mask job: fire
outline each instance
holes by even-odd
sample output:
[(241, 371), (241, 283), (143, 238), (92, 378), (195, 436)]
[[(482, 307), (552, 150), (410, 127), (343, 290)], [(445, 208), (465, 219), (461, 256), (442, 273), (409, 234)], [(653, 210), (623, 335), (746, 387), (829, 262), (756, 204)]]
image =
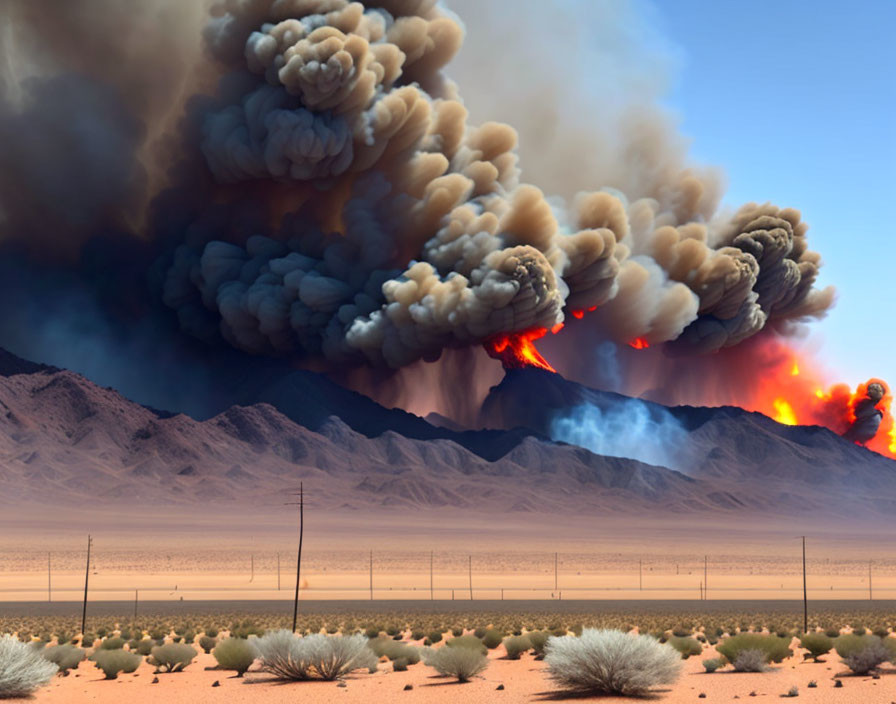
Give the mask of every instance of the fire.
[(643, 338), (638, 337), (627, 344), (634, 349), (639, 350), (646, 349), (650, 347), (649, 343)]
[(782, 398), (778, 398), (773, 401), (773, 405), (776, 412), (774, 419), (778, 422), (785, 425), (798, 425), (796, 414), (790, 404)]
[[(762, 377), (751, 400), (739, 399), (734, 402), (748, 410), (758, 411), (785, 425), (820, 425), (842, 435), (850, 431), (857, 419), (856, 409), (864, 407), (867, 412), (871, 403), (880, 415), (880, 425), (875, 435), (869, 439), (859, 439), (855, 441), (874, 451), (896, 459), (896, 423), (891, 411), (893, 398), (886, 383), (876, 379), (860, 384), (854, 389), (845, 384), (825, 385), (822, 380), (823, 376), (808, 358), (800, 356), (783, 345), (772, 349), (773, 358), (766, 363)], [(880, 384), (884, 391), (883, 395), (876, 403), (868, 395), (869, 386), (873, 383)]]
[[(500, 360), (505, 368), (510, 369), (532, 366), (556, 373), (555, 369), (545, 360), (535, 347), (534, 342), (548, 334), (548, 329), (540, 327), (525, 331), (514, 333), (496, 335), (488, 339), (483, 343), (486, 350), (490, 356)], [(559, 331), (560, 327), (554, 325), (553, 332)]]

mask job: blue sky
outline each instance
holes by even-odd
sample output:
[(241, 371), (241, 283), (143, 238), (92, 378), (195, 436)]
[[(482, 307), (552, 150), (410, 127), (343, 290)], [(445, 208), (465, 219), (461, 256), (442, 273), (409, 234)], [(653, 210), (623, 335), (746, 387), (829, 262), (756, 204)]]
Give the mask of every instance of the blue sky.
[(678, 0), (653, 4), (654, 21), (680, 61), (665, 103), (680, 117), (682, 131), (693, 139), (692, 156), (699, 162), (722, 165), (728, 175), (728, 204), (766, 200), (800, 209), (810, 226), (810, 246), (823, 254), (822, 284), (835, 284), (840, 296), (828, 318), (811, 326), (822, 343), (819, 356), (841, 380), (855, 383), (877, 375), (896, 385), (896, 323), (893, 316), (896, 254), (892, 209), (896, 203), (896, 42), (896, 2), (792, 2), (782, 1), (720, 2)]

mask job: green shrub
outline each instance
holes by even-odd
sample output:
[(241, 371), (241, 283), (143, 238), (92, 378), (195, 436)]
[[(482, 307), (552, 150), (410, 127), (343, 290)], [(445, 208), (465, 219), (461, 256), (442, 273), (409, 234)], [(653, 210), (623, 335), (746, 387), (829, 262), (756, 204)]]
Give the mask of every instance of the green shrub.
[(216, 646), (217, 642), (216, 638), (204, 635), (199, 638), (199, 645), (206, 654), (209, 654), (214, 647)]
[(137, 641), (136, 648), (132, 649), (136, 652), (141, 655), (146, 656), (150, 655), (153, 647), (155, 648), (156, 642), (148, 638), (144, 638), (144, 639)]
[(516, 660), (520, 658), (521, 654), (531, 649), (532, 645), (530, 637), (521, 635), (519, 636), (512, 636), (504, 639), (503, 643), (507, 652), (508, 659)]
[(118, 650), (123, 648), (126, 643), (125, 639), (113, 636), (105, 639), (101, 642), (100, 649), (105, 650)]
[(441, 641), (443, 637), (443, 633), (440, 631), (432, 631), (428, 636), (428, 640), (430, 640), (433, 644)]
[(827, 654), (832, 648), (834, 643), (833, 640), (823, 633), (808, 633), (800, 636), (800, 647), (809, 651), (806, 657), (811, 657), (818, 663), (821, 656)]
[(424, 632), (420, 630), (414, 630), (411, 635), (411, 639), (417, 641), (423, 640), (427, 636)]
[(712, 673), (721, 668), (725, 666), (725, 662), (721, 658), (703, 659), (703, 665), (707, 673)]
[(691, 656), (697, 656), (703, 653), (703, 649), (700, 643), (694, 637), (682, 637), (674, 636), (667, 641), (671, 646), (681, 654), (682, 659), (686, 659)]
[(420, 661), (420, 654), (418, 648), (399, 642), (397, 642), (387, 637), (379, 637), (368, 641), (367, 645), (378, 658), (385, 656), (391, 661), (398, 659), (403, 659), (409, 664), (415, 664)]
[[(484, 645), (481, 650), (470, 647), (445, 647), (438, 649), (430, 649), (424, 656), (424, 661), (426, 665), (434, 668), (438, 672), (443, 675), (455, 677), (459, 682), (467, 682), (474, 676), (485, 670), (489, 663)], [(455, 642), (461, 637), (454, 637)], [(446, 644), (453, 642), (449, 640)]]
[(502, 643), (504, 634), (495, 629), (488, 629), (481, 638), (482, 643), (486, 648), (491, 650), (496, 648)]
[(179, 672), (186, 668), (193, 660), (197, 656), (197, 651), (190, 645), (179, 643), (171, 643), (153, 647), (148, 662), (156, 667), (159, 672)]
[(71, 669), (77, 668), (80, 662), (84, 660), (86, 655), (85, 651), (75, 646), (66, 643), (61, 645), (51, 646), (41, 651), (41, 655), (47, 660), (57, 665), (61, 674), (67, 675)]
[(478, 627), (474, 630), (473, 635), (481, 640), (485, 635), (488, 630), (486, 627)]
[(206, 637), (212, 638), (216, 638), (219, 633), (218, 629), (213, 627), (207, 627), (203, 629)]
[(381, 632), (381, 628), (377, 626), (370, 626), (365, 629), (364, 635), (369, 639), (374, 639), (378, 637)]
[(71, 644), (75, 639), (75, 635), (67, 631), (63, 631), (56, 634), (57, 645)]
[(462, 636), (463, 634), (464, 629), (461, 627), (455, 627), (451, 629), (452, 636), (456, 638)]
[(536, 656), (540, 657), (544, 655), (545, 649), (547, 642), (550, 637), (550, 633), (543, 631), (534, 631), (527, 634), (533, 650)]
[(388, 636), (393, 637), (400, 634), (400, 629), (395, 626), (391, 626), (387, 628), (386, 633)]
[(856, 674), (866, 674), (888, 660), (892, 659), (896, 650), (891, 651), (879, 637), (869, 634), (860, 635), (852, 633), (842, 635), (836, 639), (835, 646), (844, 663)]
[(834, 639), (841, 636), (840, 629), (831, 627), (826, 629), (824, 633), (828, 638)]
[(758, 650), (763, 654), (765, 663), (772, 662), (778, 663), (792, 654), (788, 640), (779, 638), (774, 635), (767, 635), (752, 633), (742, 633), (735, 636), (731, 636), (721, 641), (716, 648), (718, 653), (724, 657), (728, 662), (734, 664), (739, 653), (745, 650)]
[(487, 649), (479, 639), (472, 635), (464, 635), (452, 638), (446, 641), (446, 646), (452, 648), (466, 648), (478, 651), (484, 654), (487, 653)]
[(138, 654), (130, 653), (120, 649), (99, 649), (89, 658), (96, 663), (96, 667), (103, 671), (106, 679), (111, 680), (116, 679), (119, 673), (132, 673), (137, 669), (142, 661), (142, 657)]
[(402, 671), (407, 671), (409, 663), (406, 658), (401, 657), (396, 659), (392, 661), (393, 671), (397, 672)]
[(251, 639), (229, 638), (223, 640), (214, 647), (212, 654), (216, 660), (220, 669), (236, 671), (238, 677), (242, 677), (258, 656), (258, 652)]

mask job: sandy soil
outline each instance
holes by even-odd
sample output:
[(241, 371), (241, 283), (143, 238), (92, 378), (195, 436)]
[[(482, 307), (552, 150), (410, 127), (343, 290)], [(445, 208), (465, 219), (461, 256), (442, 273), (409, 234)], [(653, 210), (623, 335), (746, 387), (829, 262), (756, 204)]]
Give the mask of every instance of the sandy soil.
[[(58, 677), (31, 700), (37, 704), (77, 704), (81, 702), (147, 704), (162, 701), (171, 704), (285, 703), (299, 701), (369, 704), (373, 701), (402, 701), (440, 704), (509, 702), (588, 701), (562, 694), (547, 675), (545, 664), (525, 654), (520, 661), (505, 660), (502, 646), (490, 653), (490, 665), (484, 673), (469, 683), (459, 684), (438, 676), (421, 662), (405, 672), (392, 672), (389, 663), (381, 663), (376, 674), (356, 674), (346, 679), (345, 686), (331, 682), (279, 683), (262, 673), (249, 673), (241, 680), (225, 672), (204, 669), (215, 665), (213, 656), (203, 654), (183, 673), (154, 675), (152, 667), (144, 663), (134, 675), (120, 675), (116, 681), (108, 681), (86, 661), (67, 678)], [(685, 660), (682, 678), (674, 686), (657, 688), (651, 698), (671, 704), (696, 702), (705, 692), (705, 701), (729, 704), (736, 699), (777, 700), (793, 686), (798, 686), (800, 702), (824, 704), (886, 704), (896, 700), (896, 670), (888, 665), (879, 678), (850, 676), (835, 654), (822, 663), (803, 662), (799, 649), (796, 655), (765, 673), (705, 673), (701, 660), (715, 656), (714, 649), (706, 648), (701, 656)], [(605, 697), (589, 699), (608, 703), (630, 701), (623, 698)], [(842, 673), (843, 688), (835, 689), (835, 676)], [(814, 679), (817, 688), (807, 687)]]

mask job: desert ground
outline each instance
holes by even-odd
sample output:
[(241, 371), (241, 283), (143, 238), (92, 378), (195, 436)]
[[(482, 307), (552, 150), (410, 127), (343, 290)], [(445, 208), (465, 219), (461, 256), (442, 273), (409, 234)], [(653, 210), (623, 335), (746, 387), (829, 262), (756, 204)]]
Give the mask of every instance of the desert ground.
[[(585, 698), (564, 694), (550, 678), (545, 663), (526, 653), (518, 660), (509, 660), (502, 645), (489, 652), (489, 668), (464, 685), (439, 676), (422, 662), (410, 666), (407, 671), (394, 672), (390, 663), (382, 658), (375, 673), (354, 673), (340, 682), (278, 682), (266, 673), (250, 671), (241, 679), (216, 669), (214, 657), (201, 653), (182, 673), (158, 674), (145, 661), (134, 674), (122, 674), (114, 681), (104, 680), (101, 672), (85, 661), (67, 677), (56, 677), (30, 700), (39, 703), (99, 702), (124, 701), (139, 704), (158, 701), (221, 704), (232, 702), (323, 702), (335, 697), (344, 702), (368, 702), (374, 699), (431, 703), (461, 702), (627, 701), (616, 697)], [(896, 669), (886, 664), (877, 676), (853, 676), (833, 652), (817, 663), (805, 660), (797, 640), (792, 641), (794, 655), (763, 673), (705, 672), (702, 660), (718, 656), (713, 647), (705, 644), (702, 655), (686, 658), (682, 674), (677, 684), (655, 688), (649, 699), (675, 704), (704, 698), (707, 702), (726, 702), (746, 698), (777, 699), (797, 686), (801, 701), (850, 704), (875, 704), (896, 701)], [(577, 619), (628, 618), (656, 619), (661, 614), (675, 619), (693, 617), (703, 609), (704, 618), (716, 620), (734, 616), (734, 609), (744, 609), (740, 602), (680, 602), (605, 603), (569, 602), (553, 604), (555, 615), (562, 623)], [(457, 620), (510, 617), (537, 618), (532, 611), (525, 613), (520, 609), (536, 609), (543, 602), (495, 603), (477, 607), (440, 601), (438, 608), (444, 617)], [(826, 602), (812, 605), (829, 619), (843, 619), (876, 613), (891, 619), (896, 615), (896, 602), (881, 603), (873, 609), (850, 602)], [(379, 618), (384, 622), (408, 616), (415, 609), (422, 613), (419, 602), (376, 602), (358, 617)], [(746, 606), (757, 620), (790, 618), (799, 610), (793, 602), (752, 602)], [(331, 616), (359, 607), (353, 603), (319, 602), (305, 607), (303, 616), (321, 619), (328, 608)], [(252, 613), (251, 605), (219, 604), (219, 608), (241, 608), (243, 615)], [(51, 608), (46, 605), (34, 607), (30, 616), (45, 615)], [(107, 616), (115, 611), (114, 602), (97, 606)], [(155, 606), (170, 616), (177, 610), (170, 604)], [(208, 619), (215, 605), (206, 604)], [(24, 605), (13, 607), (24, 614)]]

